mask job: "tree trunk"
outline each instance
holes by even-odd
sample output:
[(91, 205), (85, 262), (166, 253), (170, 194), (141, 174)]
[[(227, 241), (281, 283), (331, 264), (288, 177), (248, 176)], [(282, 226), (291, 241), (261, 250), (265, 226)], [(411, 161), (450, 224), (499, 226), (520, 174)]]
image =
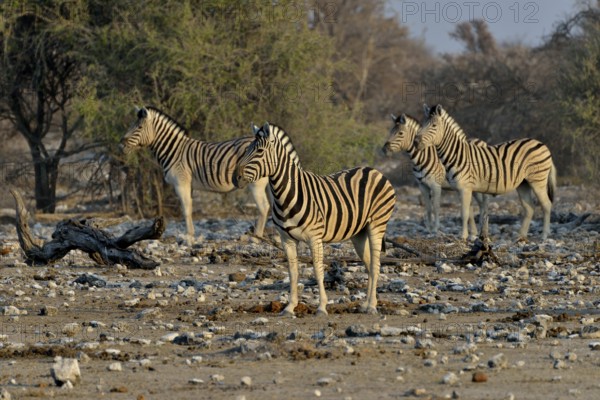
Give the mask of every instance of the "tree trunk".
[(54, 213), (56, 205), (56, 186), (58, 174), (58, 161), (53, 158), (45, 158), (40, 150), (38, 144), (29, 142), (34, 167), (35, 181), (35, 191), (36, 209), (46, 213)]

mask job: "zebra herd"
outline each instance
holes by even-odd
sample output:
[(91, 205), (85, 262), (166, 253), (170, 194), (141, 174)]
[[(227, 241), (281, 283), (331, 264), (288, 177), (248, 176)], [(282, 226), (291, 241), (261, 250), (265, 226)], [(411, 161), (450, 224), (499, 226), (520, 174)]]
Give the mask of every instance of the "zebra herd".
[[(381, 172), (369, 167), (358, 167), (323, 176), (305, 170), (288, 134), (280, 127), (267, 123), (260, 127), (252, 126), (254, 136), (217, 143), (208, 143), (192, 139), (175, 120), (156, 108), (145, 107), (137, 111), (137, 120), (122, 139), (121, 146), (126, 154), (138, 147), (149, 147), (163, 169), (166, 181), (173, 185), (181, 202), (186, 223), (188, 243), (193, 240), (191, 193), (192, 178), (196, 178), (203, 190), (225, 192), (248, 186), (257, 205), (259, 214), (255, 231), (258, 236), (263, 236), (269, 208), (287, 258), (290, 281), (290, 301), (283, 313), (293, 315), (298, 302), (298, 271), (297, 244), (301, 241), (309, 244), (319, 291), (318, 314), (326, 314), (327, 297), (324, 286), (323, 244), (350, 239), (359, 257), (365, 264), (368, 274), (367, 299), (361, 306), (364, 312), (376, 313), (376, 296), (381, 251), (385, 249), (384, 236), (396, 202), (396, 195), (390, 182)], [(555, 170), (549, 150), (544, 144), (532, 139), (521, 139), (491, 146), (480, 140), (468, 140), (460, 127), (441, 106), (426, 109), (423, 123), (405, 115), (395, 117), (390, 136), (383, 149), (386, 153), (407, 151), (414, 165), (413, 172), (425, 199), (427, 228), (435, 232), (439, 227), (439, 208), (441, 188), (457, 189), (461, 200), (462, 238), (466, 240), (469, 224), (473, 234), (476, 230), (470, 205), (473, 192), (480, 206), (480, 230), (487, 235), (487, 203), (489, 194), (500, 194), (517, 189), (525, 212), (519, 235), (525, 239), (533, 214), (533, 193), (538, 199), (544, 212), (543, 239), (549, 234), (550, 211), (556, 186)]]

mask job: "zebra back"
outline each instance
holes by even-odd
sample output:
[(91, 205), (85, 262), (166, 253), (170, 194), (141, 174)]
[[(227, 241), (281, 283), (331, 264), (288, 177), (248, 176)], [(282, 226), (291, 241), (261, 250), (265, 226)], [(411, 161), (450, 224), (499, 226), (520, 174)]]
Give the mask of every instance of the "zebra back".
[(305, 170), (293, 160), (297, 155), (286, 132), (277, 125), (266, 124), (256, 132), (256, 139), (249, 147), (238, 168), (240, 177), (251, 182), (269, 175), (271, 192), (273, 196), (273, 222), (297, 240), (306, 240), (317, 237), (326, 242), (339, 241), (355, 236), (369, 224), (371, 229), (384, 231), (395, 205), (396, 197), (391, 183), (377, 170), (367, 167), (360, 167), (342, 171), (326, 176), (321, 176)]
[(226, 192), (235, 189), (232, 181), (235, 167), (253, 139), (249, 137), (236, 139), (220, 142), (205, 142), (191, 138), (183, 127), (169, 115), (154, 107), (144, 107), (137, 113), (138, 119), (123, 138), (121, 144), (126, 153), (138, 147), (148, 147), (162, 168), (166, 176), (173, 175), (176, 179), (188, 177), (195, 177), (202, 189), (211, 191)]
[(439, 105), (430, 109), (428, 116), (417, 136), (416, 141), (420, 149), (434, 145), (437, 149), (437, 153), (446, 168), (449, 180), (456, 182), (470, 182), (474, 191), (486, 193), (500, 194), (517, 188), (524, 179), (530, 182), (547, 181), (549, 172), (553, 167), (551, 153), (547, 146), (537, 140), (529, 138), (518, 139), (494, 145), (481, 145), (468, 141), (465, 133), (455, 120)]

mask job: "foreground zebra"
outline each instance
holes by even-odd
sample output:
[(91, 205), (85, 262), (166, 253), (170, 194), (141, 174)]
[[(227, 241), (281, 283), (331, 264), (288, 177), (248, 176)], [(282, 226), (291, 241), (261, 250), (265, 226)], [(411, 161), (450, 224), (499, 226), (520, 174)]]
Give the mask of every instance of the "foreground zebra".
[(534, 139), (518, 139), (492, 146), (479, 147), (469, 143), (464, 132), (449, 114), (439, 104), (430, 109), (425, 105), (426, 119), (416, 138), (417, 149), (423, 150), (429, 146), (435, 146), (438, 155), (446, 170), (449, 183), (459, 191), (461, 197), (462, 215), (462, 238), (467, 239), (467, 222), (466, 218), (473, 191), (494, 194), (501, 194), (516, 189), (525, 212), (519, 234), (520, 238), (526, 239), (534, 210), (532, 191), (536, 195), (544, 213), (543, 222), (542, 239), (546, 239), (550, 230), (550, 214), (556, 186), (556, 174), (550, 151), (546, 145)]
[[(254, 138), (250, 137), (215, 143), (202, 142), (189, 137), (186, 131), (173, 119), (158, 109), (151, 107), (144, 107), (137, 112), (137, 121), (129, 130), (121, 141), (121, 147), (126, 154), (138, 147), (149, 147), (163, 169), (166, 181), (173, 186), (181, 202), (187, 230), (187, 242), (192, 243), (194, 236), (194, 227), (192, 221), (192, 179), (195, 178), (199, 183), (202, 190), (225, 193), (235, 189), (232, 179), (234, 168)], [(268, 179), (257, 180), (250, 187), (250, 191), (257, 205), (259, 214), (255, 230), (255, 235), (262, 236), (268, 215), (269, 201), (266, 190)]]
[(326, 176), (320, 176), (304, 170), (299, 164), (297, 154), (288, 135), (279, 127), (267, 123), (261, 128), (253, 127), (256, 139), (248, 148), (246, 154), (239, 162), (236, 175), (236, 184), (239, 188), (268, 176), (272, 202), (273, 221), (281, 236), (282, 244), (288, 258), (290, 281), (290, 301), (283, 314), (293, 315), (298, 302), (298, 275), (297, 242), (302, 241), (309, 243), (319, 290), (318, 314), (326, 314), (327, 297), (324, 286), (323, 255), (323, 243), (351, 240), (359, 257), (365, 264), (369, 274), (367, 300), (362, 306), (364, 312), (376, 313), (376, 292), (380, 266), (380, 256), (387, 224), (392, 214), (396, 200), (395, 192), (390, 182), (377, 170), (366, 167), (359, 167)]
[[(415, 137), (420, 127), (419, 123), (415, 118), (402, 114), (398, 117), (391, 115), (394, 124), (390, 131), (389, 137), (382, 149), (386, 155), (401, 151), (406, 151), (413, 164), (413, 172), (425, 202), (425, 224), (428, 231), (436, 233), (439, 229), (439, 220), (440, 202), (442, 189), (452, 189), (446, 178), (446, 171), (439, 159), (434, 147), (428, 147), (423, 150), (418, 150), (414, 144)], [(469, 229), (472, 235), (477, 235), (472, 206), (469, 210)], [(484, 194), (475, 192), (474, 196), (478, 203), (480, 208), (487, 207), (487, 199)], [(471, 139), (470, 142), (478, 146), (488, 146), (485, 142), (479, 139)]]

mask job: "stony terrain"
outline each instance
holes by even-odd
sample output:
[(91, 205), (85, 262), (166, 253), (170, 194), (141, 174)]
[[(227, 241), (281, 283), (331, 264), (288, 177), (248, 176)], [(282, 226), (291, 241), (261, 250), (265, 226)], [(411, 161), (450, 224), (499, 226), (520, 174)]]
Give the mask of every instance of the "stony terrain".
[[(596, 399), (600, 390), (600, 204), (597, 190), (579, 187), (562, 187), (554, 210), (551, 239), (539, 243), (540, 217), (537, 210), (530, 242), (516, 242), (518, 200), (514, 194), (493, 200), (491, 233), (497, 261), (473, 265), (459, 259), (470, 248), (456, 239), (458, 217), (454, 194), (443, 196), (443, 233), (431, 236), (422, 228), (417, 189), (403, 187), (387, 239), (402, 246), (389, 246), (379, 282), (380, 315), (356, 314), (357, 305), (366, 292), (366, 271), (355, 259), (349, 242), (327, 247), (329, 317), (312, 316), (317, 298), (306, 246), (302, 247), (302, 302), (294, 319), (278, 317), (288, 293), (286, 264), (282, 252), (247, 235), (251, 216), (196, 218), (197, 242), (192, 248), (181, 244), (182, 222), (170, 222), (163, 240), (140, 243), (137, 248), (162, 263), (156, 271), (128, 270), (123, 267), (99, 267), (83, 253), (75, 252), (53, 266), (33, 267), (25, 265), (13, 225), (0, 225), (1, 276), (0, 295), (0, 398), (107, 398), (162, 399), (166, 398), (265, 399), (329, 398), (342, 399), (449, 398), (472, 399)], [(54, 223), (33, 223), (33, 231), (39, 238), (50, 239)], [(116, 234), (139, 221), (131, 221), (111, 228)]]

